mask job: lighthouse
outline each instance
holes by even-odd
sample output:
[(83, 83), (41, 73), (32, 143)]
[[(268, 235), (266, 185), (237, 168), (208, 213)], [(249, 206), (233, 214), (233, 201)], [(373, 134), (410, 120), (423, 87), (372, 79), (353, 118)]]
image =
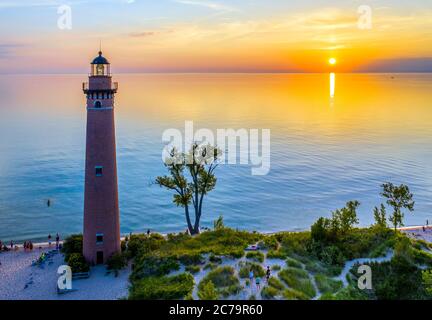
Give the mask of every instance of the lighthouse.
[(88, 82), (83, 83), (83, 91), (86, 96), (87, 102), (86, 106), (87, 112), (86, 148), (84, 206), (83, 247), (83, 254), (86, 260), (92, 265), (105, 263), (113, 254), (121, 251), (120, 240), (120, 233), (116, 149), (115, 123), (114, 114), (114, 97), (117, 91), (118, 84), (112, 81), (110, 70), (110, 64), (100, 51), (98, 56), (92, 62)]

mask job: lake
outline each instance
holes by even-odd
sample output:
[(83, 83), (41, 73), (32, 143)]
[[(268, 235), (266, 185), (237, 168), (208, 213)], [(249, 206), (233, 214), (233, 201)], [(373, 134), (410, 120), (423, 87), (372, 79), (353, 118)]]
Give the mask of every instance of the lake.
[[(114, 74), (114, 81), (119, 81), (119, 91), (116, 97), (116, 116), (121, 233), (151, 230), (164, 233), (182, 231), (186, 228), (183, 210), (172, 203), (172, 194), (152, 183), (156, 177), (166, 172), (160, 156), (163, 148), (162, 133), (169, 128), (184, 130), (185, 121), (192, 120), (195, 128), (271, 129), (271, 169), (268, 175), (253, 176), (249, 165), (221, 165), (216, 172), (218, 179), (216, 188), (205, 201), (202, 226), (210, 226), (219, 215), (223, 215), (227, 226), (266, 232), (307, 229), (319, 216), (327, 216), (350, 200), (360, 200), (359, 216), (362, 227), (373, 223), (373, 208), (381, 203), (380, 185), (386, 181), (408, 184), (416, 200), (415, 212), (406, 214), (406, 225), (424, 224), (432, 215), (432, 74), (336, 74), (331, 82), (330, 74)], [(84, 75), (0, 75), (0, 240), (46, 240), (46, 234), (60, 232), (62, 236), (82, 231), (86, 114), (82, 83), (88, 79)]]

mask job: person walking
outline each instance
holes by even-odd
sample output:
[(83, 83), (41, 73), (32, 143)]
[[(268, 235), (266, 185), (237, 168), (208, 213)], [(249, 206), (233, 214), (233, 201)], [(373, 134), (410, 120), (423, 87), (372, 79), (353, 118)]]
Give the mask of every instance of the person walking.
[(56, 249), (58, 250), (59, 249), (59, 245), (60, 237), (58, 233), (56, 235)]
[(252, 290), (253, 285), (254, 273), (252, 269), (251, 269), (249, 273), (249, 277), (251, 288)]
[(52, 237), (50, 233), (48, 236), (48, 243), (50, 247), (51, 245), (51, 241)]
[(257, 277), (256, 278), (256, 283), (257, 291), (261, 290), (260, 289), (261, 278), (259, 276)]
[(270, 266), (267, 266), (266, 275), (266, 279), (268, 284), (269, 279), (271, 275), (271, 273)]

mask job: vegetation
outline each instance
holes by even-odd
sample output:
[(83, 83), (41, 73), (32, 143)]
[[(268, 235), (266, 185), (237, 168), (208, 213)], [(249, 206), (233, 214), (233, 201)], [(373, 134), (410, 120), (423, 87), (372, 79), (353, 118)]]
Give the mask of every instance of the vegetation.
[(256, 261), (261, 263), (264, 262), (264, 254), (262, 252), (256, 251), (251, 251), (246, 254), (246, 258), (252, 260)]
[(209, 272), (201, 281), (198, 286), (198, 292), (204, 291), (207, 286), (208, 282), (212, 282), (214, 285), (218, 294), (224, 297), (227, 297), (231, 295), (236, 294), (241, 290), (239, 279), (235, 276), (235, 272), (233, 268), (228, 266), (223, 267), (219, 267)]
[(389, 219), (393, 225), (395, 232), (398, 226), (404, 226), (403, 222), (404, 214), (401, 209), (408, 209), (411, 213), (414, 209), (413, 195), (410, 191), (408, 186), (401, 184), (400, 186), (396, 186), (391, 183), (382, 184), (383, 192), (380, 194), (387, 199), (387, 204), (393, 208), (393, 212)]
[(176, 276), (148, 277), (141, 279), (138, 281), (134, 281), (130, 291), (129, 299), (136, 300), (156, 300), (158, 299), (162, 300), (183, 299), (192, 292), (194, 284), (194, 280), (192, 275), (185, 273)]
[[(246, 260), (236, 260), (244, 256), (246, 247), (257, 242), (260, 249), (268, 250), (267, 259), (281, 259), (280, 263), (272, 266), (273, 274), (261, 291), (261, 296), (266, 299), (280, 298), (298, 300), (317, 298), (317, 288), (320, 299), (327, 300), (398, 299), (432, 299), (432, 255), (429, 251), (432, 245), (423, 241), (409, 239), (404, 233), (390, 229), (387, 224), (388, 220), (385, 204), (375, 208), (373, 212), (375, 223), (371, 228), (357, 228), (358, 221), (357, 212), (360, 202), (350, 201), (342, 208), (334, 211), (329, 218), (319, 218), (312, 226), (310, 232), (282, 232), (270, 235), (234, 230), (224, 226), (222, 217), (215, 221), (213, 231), (207, 231), (193, 236), (186, 234), (171, 234), (166, 237), (154, 234), (150, 235), (131, 235), (123, 255), (133, 260), (130, 295), (131, 299), (161, 298), (168, 299), (192, 299), (193, 274), (202, 270), (205, 275), (197, 286), (199, 299), (211, 300), (238, 294), (242, 289), (239, 278), (245, 279), (245, 286), (250, 288), (249, 271), (253, 271), (255, 277), (265, 277), (264, 255), (258, 251), (246, 253)], [(344, 287), (342, 282), (333, 278), (340, 275), (346, 261), (359, 258), (374, 257), (382, 257), (393, 252), (391, 261), (370, 263), (373, 274), (373, 290), (361, 290), (357, 287), (358, 273), (355, 265), (347, 276), (348, 286)], [(404, 209), (409, 209), (413, 203), (409, 190), (402, 186), (396, 187), (387, 186), (386, 193), (387, 204), (393, 208), (392, 216), (398, 215)], [(228, 259), (239, 266), (238, 276), (232, 267), (219, 265)], [(67, 252), (73, 252), (69, 248), (80, 247), (80, 241), (73, 241), (65, 246)], [(172, 272), (178, 270), (183, 265), (187, 273), (172, 277)], [(150, 293), (152, 285), (157, 293)], [(179, 281), (175, 286), (173, 278)], [(399, 218), (398, 227), (403, 222)]]
[(254, 274), (254, 277), (264, 277), (265, 275), (265, 271), (261, 265), (257, 263), (247, 261), (245, 262), (241, 262), (240, 265), (240, 269), (239, 274), (240, 278), (249, 278), (249, 274), (252, 270)]
[(288, 268), (279, 272), (279, 278), (289, 286), (290, 288), (302, 293), (309, 298), (313, 298), (316, 294), (316, 292), (307, 272), (303, 270), (295, 268)]
[[(173, 201), (176, 205), (184, 208), (186, 220), (190, 235), (198, 234), (202, 214), (203, 200), (206, 195), (215, 188), (217, 179), (214, 172), (218, 165), (217, 161), (220, 157), (221, 151), (209, 145), (204, 146), (194, 143), (188, 153), (180, 153), (174, 148), (171, 150), (170, 155), (165, 161), (165, 165), (170, 175), (157, 177), (156, 184), (174, 192)], [(193, 208), (195, 221), (193, 223), (190, 216), (190, 204)], [(185, 170), (189, 175), (189, 180), (186, 175)]]
[(315, 276), (315, 281), (319, 291), (323, 294), (334, 293), (335, 293), (341, 289), (342, 289), (343, 285), (342, 281), (332, 279), (322, 274), (318, 274), (316, 275)]
[(202, 285), (201, 290), (198, 291), (198, 296), (200, 299), (201, 300), (217, 300), (219, 297), (219, 295), (212, 281), (211, 280)]
[(196, 273), (200, 272), (201, 268), (200, 266), (196, 265), (188, 265), (190, 266), (186, 266), (185, 270), (190, 273), (192, 274), (196, 274)]
[(116, 276), (117, 276), (119, 270), (120, 270), (126, 267), (128, 263), (127, 256), (123, 253), (114, 253), (107, 261), (107, 266), (108, 270), (111, 270), (115, 272)]
[(86, 261), (82, 253), (83, 247), (83, 236), (80, 234), (76, 234), (68, 237), (63, 243), (62, 252), (64, 256), (65, 261), (69, 267), (71, 267), (72, 272), (75, 273), (88, 272), (90, 268), (89, 264)]

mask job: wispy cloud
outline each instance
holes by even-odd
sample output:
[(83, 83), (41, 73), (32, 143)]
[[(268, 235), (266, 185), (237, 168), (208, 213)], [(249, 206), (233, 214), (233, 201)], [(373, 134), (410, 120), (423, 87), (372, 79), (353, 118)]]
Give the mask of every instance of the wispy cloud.
[(199, 6), (208, 8), (213, 10), (224, 11), (238, 11), (234, 8), (217, 2), (210, 1), (190, 0), (173, 0), (173, 2), (182, 4), (187, 5)]

